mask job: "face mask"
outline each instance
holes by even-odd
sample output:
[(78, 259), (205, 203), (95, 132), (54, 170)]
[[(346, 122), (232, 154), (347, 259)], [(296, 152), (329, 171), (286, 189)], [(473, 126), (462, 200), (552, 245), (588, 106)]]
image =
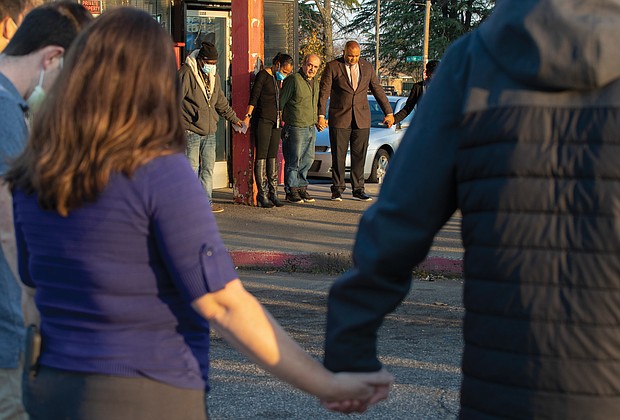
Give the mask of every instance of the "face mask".
[(214, 64), (204, 64), (202, 68), (202, 71), (206, 74), (215, 74), (216, 72), (216, 65)]
[(285, 79), (286, 77), (287, 76), (283, 74), (279, 71), (277, 71), (275, 75), (276, 79), (276, 80), (281, 81)]
[(35, 113), (40, 107), (45, 98), (45, 92), (42, 85), (44, 78), (45, 70), (41, 70), (40, 77), (39, 81), (26, 101), (30, 112)]

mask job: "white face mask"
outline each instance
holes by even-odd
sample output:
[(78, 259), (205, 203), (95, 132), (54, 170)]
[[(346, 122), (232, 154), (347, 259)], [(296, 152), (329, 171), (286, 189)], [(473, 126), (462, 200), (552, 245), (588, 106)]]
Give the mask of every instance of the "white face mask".
[[(42, 69), (40, 75), (39, 81), (26, 101), (29, 108), (29, 111), (33, 114), (37, 112), (44, 100), (46, 96), (46, 92), (43, 88), (43, 82), (45, 73), (45, 69)], [(64, 60), (64, 56), (59, 58), (59, 69), (62, 69)]]
[(216, 72), (217, 65), (213, 64), (204, 64), (202, 68), (202, 71), (206, 74), (213, 74), (213, 76)]
[(26, 101), (27, 104), (31, 113), (36, 113), (40, 107), (45, 98), (45, 92), (42, 86), (44, 78), (45, 72), (42, 68), (40, 75), (39, 81)]

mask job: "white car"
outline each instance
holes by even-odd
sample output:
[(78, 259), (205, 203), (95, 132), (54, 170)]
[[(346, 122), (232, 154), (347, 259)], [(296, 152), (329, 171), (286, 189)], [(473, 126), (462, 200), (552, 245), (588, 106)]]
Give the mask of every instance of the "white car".
[[(369, 94), (368, 99), (371, 112), (371, 124), (369, 141), (364, 170), (364, 178), (370, 183), (382, 183), (391, 159), (396, 151), (403, 136), (412, 119), (415, 109), (400, 123), (388, 128), (383, 124), (384, 114), (374, 97)], [(310, 177), (331, 178), (332, 174), (331, 167), (331, 151), (328, 128), (321, 132), (317, 132), (315, 148), (315, 159), (308, 173)], [(387, 96), (395, 114), (403, 108), (406, 103), (407, 97)], [(345, 165), (346, 177), (350, 177), (350, 149), (347, 153)]]

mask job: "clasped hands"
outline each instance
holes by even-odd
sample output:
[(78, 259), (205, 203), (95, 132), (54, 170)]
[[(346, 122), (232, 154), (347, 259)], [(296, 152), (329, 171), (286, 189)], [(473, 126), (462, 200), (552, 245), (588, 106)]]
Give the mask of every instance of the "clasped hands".
[(363, 413), (371, 406), (379, 402), (388, 398), (389, 390), (394, 378), (387, 370), (383, 369), (375, 372), (361, 373), (343, 372), (334, 374), (337, 391), (331, 393), (329, 397), (325, 398), (321, 398), (321, 405), (328, 410), (346, 414), (355, 413)]
[(324, 129), (328, 127), (328, 120), (327, 120), (322, 116), (320, 116), (316, 125), (316, 126), (319, 131), (323, 131)]
[(395, 119), (393, 114), (390, 114), (384, 117), (383, 124), (385, 124), (389, 129), (394, 123)]

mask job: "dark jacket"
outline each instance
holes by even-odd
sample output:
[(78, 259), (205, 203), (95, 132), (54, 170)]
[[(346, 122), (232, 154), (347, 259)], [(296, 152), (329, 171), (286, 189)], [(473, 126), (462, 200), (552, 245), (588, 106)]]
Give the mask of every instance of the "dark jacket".
[(252, 87), (249, 102), (254, 108), (252, 117), (255, 119), (262, 118), (270, 121), (276, 123), (278, 116), (280, 86), (281, 82), (276, 80), (267, 70), (263, 69), (257, 74)]
[(371, 114), (367, 96), (368, 89), (373, 94), (385, 115), (393, 112), (385, 93), (375, 73), (374, 68), (370, 63), (363, 59), (359, 59), (359, 80), (357, 89), (353, 90), (346, 68), (344, 57), (328, 62), (321, 76), (318, 109), (318, 115), (326, 115), (327, 102), (330, 97), (328, 115), (330, 127), (339, 128), (349, 128), (354, 117), (358, 128), (369, 128), (371, 123)]
[(200, 71), (196, 66), (195, 56), (198, 50), (195, 50), (187, 59), (179, 71), (179, 75), (182, 87), (182, 93), (183, 97), (182, 106), (183, 125), (185, 129), (200, 135), (216, 134), (217, 126), (220, 116), (235, 124), (240, 121), (230, 106), (226, 97), (221, 88), (220, 83), (219, 76), (214, 76), (211, 96), (209, 101), (198, 79), (202, 77), (198, 72)]
[(620, 407), (620, 145), (620, 15), (617, 1), (503, 0), (479, 29), (456, 42), (446, 53), (391, 164), (377, 203), (362, 216), (354, 251), (354, 269), (339, 279), (330, 291), (325, 364), (332, 370), (374, 370), (381, 366), (376, 357), (376, 332), (384, 316), (395, 308), (410, 289), (412, 268), (424, 259), (436, 234), (457, 208), (461, 210), (464, 256), (464, 341), (461, 419), (513, 418), (602, 419), (618, 418)]
[(413, 110), (422, 96), (428, 82), (426, 81), (421, 81), (414, 84), (408, 97), (405, 105), (399, 112), (394, 115), (394, 123), (397, 124), (407, 117)]

